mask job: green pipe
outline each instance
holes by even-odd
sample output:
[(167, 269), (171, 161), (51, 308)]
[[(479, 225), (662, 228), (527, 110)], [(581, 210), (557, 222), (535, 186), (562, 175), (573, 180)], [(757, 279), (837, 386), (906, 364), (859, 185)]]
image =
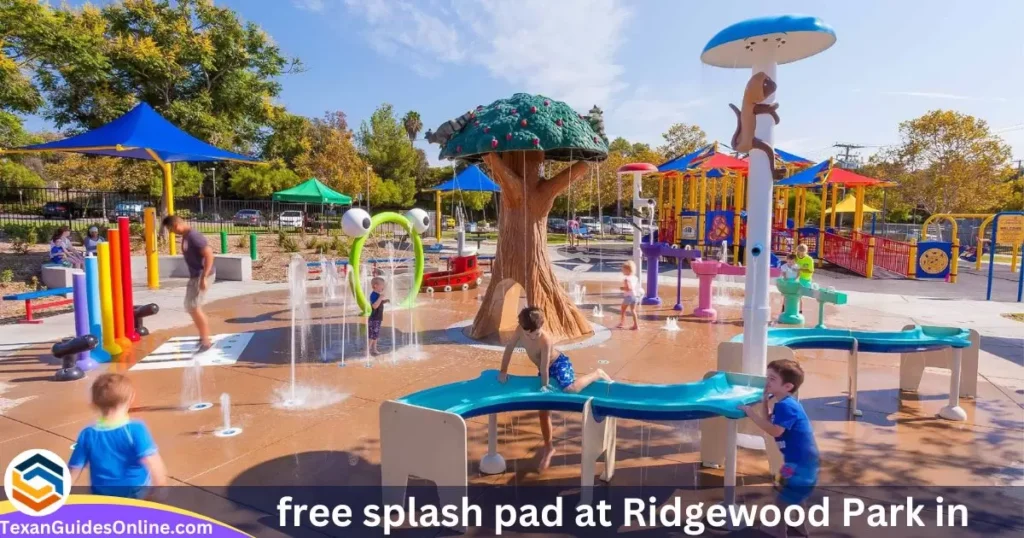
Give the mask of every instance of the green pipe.
[(228, 239), (226, 231), (222, 230), (221, 229), (220, 234), (221, 254), (228, 254)]
[(257, 235), (254, 233), (250, 233), (250, 256), (252, 261), (258, 261), (257, 248)]

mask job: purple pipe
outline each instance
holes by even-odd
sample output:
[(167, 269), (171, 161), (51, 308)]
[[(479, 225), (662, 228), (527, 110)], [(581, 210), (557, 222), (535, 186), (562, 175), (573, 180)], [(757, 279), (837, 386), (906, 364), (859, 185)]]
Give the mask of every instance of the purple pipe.
[[(76, 272), (72, 274), (73, 283), (73, 302), (75, 322), (76, 337), (80, 337), (90, 334), (90, 330), (88, 306), (88, 289), (86, 283), (86, 276), (84, 272)], [(85, 351), (78, 354), (76, 362), (77, 366), (84, 371), (87, 371), (95, 368), (97, 364), (90, 356), (90, 351)]]

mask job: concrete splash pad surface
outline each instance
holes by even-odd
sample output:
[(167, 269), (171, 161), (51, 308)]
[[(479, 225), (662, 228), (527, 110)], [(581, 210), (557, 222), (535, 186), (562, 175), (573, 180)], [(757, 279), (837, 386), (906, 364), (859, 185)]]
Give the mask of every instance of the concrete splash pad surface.
[[(500, 364), (501, 352), (451, 343), (447, 329), (474, 316), (477, 290), (421, 296), (416, 310), (396, 312), (397, 331), (417, 326), (426, 357), (421, 360), (389, 360), (389, 330), (382, 331), (382, 356), (367, 363), (360, 359), (359, 339), (345, 369), (318, 360), (321, 327), (313, 325), (307, 357), (297, 365), (299, 385), (346, 396), (317, 409), (295, 410), (275, 406), (275, 395), (288, 387), (289, 314), (287, 292), (269, 292), (213, 302), (208, 309), (214, 334), (253, 333), (235, 364), (202, 368), (203, 400), (216, 402), (222, 392), (232, 395), (232, 424), (242, 429), (242, 434), (224, 439), (215, 435), (222, 422), (217, 409), (191, 413), (181, 409), (182, 369), (126, 369), (140, 395), (132, 415), (149, 425), (175, 483), (198, 486), (269, 485), (379, 485), (379, 402), (430, 387), (471, 378)], [(982, 379), (977, 401), (963, 400), (969, 420), (955, 425), (934, 417), (946, 401), (947, 373), (927, 371), (919, 393), (899, 394), (897, 358), (862, 353), (860, 381), (862, 419), (848, 423), (845, 408), (846, 365), (842, 351), (799, 351), (798, 356), (808, 376), (800, 395), (814, 426), (822, 458), (821, 485), (1006, 485), (1020, 480), (1024, 458), (1024, 396)], [(640, 331), (618, 330), (618, 297), (611, 284), (587, 281), (588, 302), (581, 307), (590, 320), (607, 328), (607, 340), (568, 352), (578, 373), (602, 368), (615, 379), (639, 383), (691, 382), (715, 368), (716, 346), (741, 332), (739, 307), (723, 306), (717, 323), (709, 323), (684, 315), (678, 321), (681, 331), (662, 331), (666, 317), (679, 316), (670, 306), (642, 307)], [(0, 466), (28, 448), (46, 448), (66, 458), (79, 431), (95, 418), (89, 404), (89, 381), (54, 383), (49, 380), (56, 367), (46, 363), (48, 346), (32, 345), (0, 360), (1, 398), (9, 403), (0, 419)], [(486, 450), (487, 417), (469, 420), (471, 483), (579, 484), (580, 416), (554, 413), (557, 454), (548, 472), (536, 474), (536, 453), (541, 441), (535, 412), (499, 415), (499, 446), (510, 472), (500, 476), (480, 476), (475, 465)], [(699, 431), (695, 422), (653, 424), (622, 420), (619, 427), (619, 470), (612, 484), (657, 484), (691, 487), (721, 485), (721, 471), (699, 468)], [(912, 319), (896, 316), (858, 319), (855, 309), (828, 308), (830, 326), (897, 330)], [(126, 363), (109, 367), (115, 371), (135, 364), (169, 339), (195, 335), (190, 327), (156, 332), (141, 342)], [(315, 303), (310, 305), (314, 323), (346, 324), (349, 335), (361, 335), (364, 319)], [(741, 452), (739, 459), (740, 484), (768, 484), (767, 463), (758, 452)], [(515, 354), (509, 371), (520, 376), (537, 374), (525, 355)], [(696, 289), (684, 288), (685, 314), (693, 310)], [(604, 305), (605, 318), (595, 319), (588, 314), (596, 301)], [(674, 296), (675, 287), (661, 286), (661, 296)], [(773, 309), (777, 313), (780, 299), (773, 296)]]

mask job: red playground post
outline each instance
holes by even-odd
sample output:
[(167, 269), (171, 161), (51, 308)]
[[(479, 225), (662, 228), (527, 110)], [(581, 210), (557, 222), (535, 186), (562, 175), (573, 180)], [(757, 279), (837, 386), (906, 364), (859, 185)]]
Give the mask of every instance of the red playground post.
[(121, 215), (118, 220), (121, 260), (121, 274), (124, 326), (125, 336), (132, 342), (138, 342), (141, 338), (135, 327), (134, 311), (133, 288), (131, 266), (130, 223), (129, 218)]

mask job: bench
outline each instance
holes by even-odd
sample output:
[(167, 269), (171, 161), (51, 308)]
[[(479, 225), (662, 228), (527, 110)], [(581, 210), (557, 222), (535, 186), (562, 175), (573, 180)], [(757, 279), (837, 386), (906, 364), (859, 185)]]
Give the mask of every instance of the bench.
[(69, 287), (65, 288), (60, 288), (6, 295), (1, 298), (5, 301), (18, 301), (25, 300), (25, 305), (26, 317), (17, 321), (20, 323), (37, 324), (43, 321), (33, 317), (34, 310), (40, 310), (65, 306), (69, 305), (73, 303), (73, 299), (64, 299), (37, 305), (33, 308), (32, 300), (46, 297), (61, 296), (72, 294), (74, 288)]

